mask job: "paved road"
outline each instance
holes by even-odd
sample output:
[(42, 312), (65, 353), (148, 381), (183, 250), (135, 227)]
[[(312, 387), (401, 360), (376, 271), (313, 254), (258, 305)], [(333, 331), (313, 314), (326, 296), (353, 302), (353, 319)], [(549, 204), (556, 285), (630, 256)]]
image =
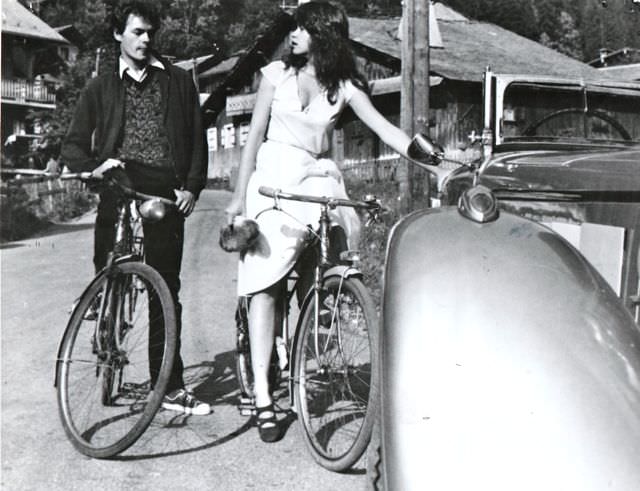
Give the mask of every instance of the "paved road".
[(357, 490), (365, 487), (364, 462), (359, 463), (349, 474), (337, 474), (324, 470), (312, 461), (293, 422), (283, 440), (274, 444), (261, 443), (256, 431), (236, 410), (237, 386), (233, 372), (233, 315), (235, 284), (235, 256), (223, 252), (217, 245), (218, 231), (229, 193), (207, 190), (203, 194), (194, 213), (188, 220), (182, 295), (184, 310), (183, 353), (188, 383), (202, 399), (214, 404), (215, 413), (205, 417), (173, 417), (171, 412), (161, 411), (140, 441), (117, 460), (92, 460), (77, 453), (66, 438), (59, 422), (53, 380), (54, 361), (58, 341), (66, 324), (68, 308), (91, 277), (92, 213), (67, 224), (56, 226), (38, 238), (2, 245), (0, 249), (1, 271), (2, 396), (1, 485), (3, 490), (165, 489), (264, 490)]

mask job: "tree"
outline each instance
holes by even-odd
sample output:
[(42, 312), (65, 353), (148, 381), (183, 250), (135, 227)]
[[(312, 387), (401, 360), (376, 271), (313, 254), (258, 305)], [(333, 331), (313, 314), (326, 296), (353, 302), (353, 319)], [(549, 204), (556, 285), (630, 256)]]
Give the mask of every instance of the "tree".
[(583, 57), (580, 32), (576, 28), (574, 19), (568, 12), (561, 11), (558, 21), (558, 26), (555, 33), (555, 40), (544, 30), (540, 37), (540, 43), (551, 48), (576, 59), (582, 59)]
[(105, 22), (106, 17), (113, 0), (107, 0), (95, 2), (83, 0), (51, 0), (42, 5), (41, 16), (45, 22), (52, 26), (59, 26), (73, 24), (78, 31), (82, 34), (86, 41), (85, 49), (92, 50), (102, 45), (111, 38)]
[(562, 11), (562, 0), (537, 0), (535, 3), (535, 13), (536, 21), (540, 34), (541, 40), (543, 36), (548, 41), (542, 44), (549, 46), (547, 43), (555, 42), (558, 33), (560, 29), (560, 15)]
[(539, 33), (533, 7), (531, 2), (523, 2), (519, 0), (443, 0), (444, 3), (467, 17), (481, 21), (490, 22), (534, 40), (538, 38)]
[(624, 47), (640, 47), (640, 12), (630, 12), (630, 0), (610, 1), (607, 8), (603, 8), (601, 0), (526, 0), (441, 0), (447, 5), (468, 17), (482, 21), (494, 23), (529, 38), (537, 40), (552, 48), (587, 62), (597, 57), (601, 47), (615, 50)]
[(219, 9), (219, 25), (221, 32), (222, 45), (229, 53), (244, 49), (252, 45), (257, 35), (263, 32), (276, 17), (280, 10), (280, 3), (272, 0), (222, 0)]
[(156, 37), (156, 46), (160, 52), (180, 59), (189, 58), (213, 52), (220, 34), (218, 10), (220, 4), (220, 0), (173, 0), (164, 11), (162, 27)]

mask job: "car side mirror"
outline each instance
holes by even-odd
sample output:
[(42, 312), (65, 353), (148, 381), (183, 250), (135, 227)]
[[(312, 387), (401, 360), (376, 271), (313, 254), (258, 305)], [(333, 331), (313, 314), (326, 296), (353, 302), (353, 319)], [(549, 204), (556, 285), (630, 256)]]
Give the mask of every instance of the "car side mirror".
[(413, 137), (407, 150), (407, 155), (412, 159), (425, 164), (437, 166), (442, 162), (444, 155), (444, 149), (438, 144), (432, 141), (428, 136), (421, 133), (418, 133)]

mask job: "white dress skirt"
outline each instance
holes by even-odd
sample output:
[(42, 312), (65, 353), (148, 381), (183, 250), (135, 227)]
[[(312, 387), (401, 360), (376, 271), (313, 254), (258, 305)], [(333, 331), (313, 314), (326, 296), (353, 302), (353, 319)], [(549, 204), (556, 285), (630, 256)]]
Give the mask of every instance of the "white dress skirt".
[[(246, 216), (258, 222), (260, 233), (255, 246), (240, 258), (238, 277), (238, 295), (247, 295), (264, 290), (285, 276), (292, 269), (304, 246), (308, 231), (307, 224), (317, 231), (321, 205), (280, 199), (279, 204), (286, 213), (274, 209), (274, 199), (259, 194), (258, 189), (262, 185), (292, 193), (348, 198), (342, 177), (335, 163), (329, 159), (315, 159), (305, 151), (289, 145), (268, 141), (262, 144), (258, 153), (256, 169), (248, 182), (246, 205)], [(330, 212), (332, 222), (345, 230), (350, 248), (356, 248), (361, 224), (353, 208), (339, 207)]]

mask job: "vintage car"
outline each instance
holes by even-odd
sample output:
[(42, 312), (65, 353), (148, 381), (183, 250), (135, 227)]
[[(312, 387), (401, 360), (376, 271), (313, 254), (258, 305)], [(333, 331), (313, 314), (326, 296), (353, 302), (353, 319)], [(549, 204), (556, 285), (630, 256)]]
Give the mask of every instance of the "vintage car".
[[(369, 452), (368, 479), (377, 490), (640, 490), (640, 331), (638, 327), (640, 239), (640, 85), (501, 75), (486, 72), (482, 163), (462, 166), (452, 172), (426, 165), (438, 176), (440, 206), (410, 214), (394, 227), (387, 248), (380, 344), (380, 421)], [(426, 151), (432, 165), (447, 159), (435, 151)]]

